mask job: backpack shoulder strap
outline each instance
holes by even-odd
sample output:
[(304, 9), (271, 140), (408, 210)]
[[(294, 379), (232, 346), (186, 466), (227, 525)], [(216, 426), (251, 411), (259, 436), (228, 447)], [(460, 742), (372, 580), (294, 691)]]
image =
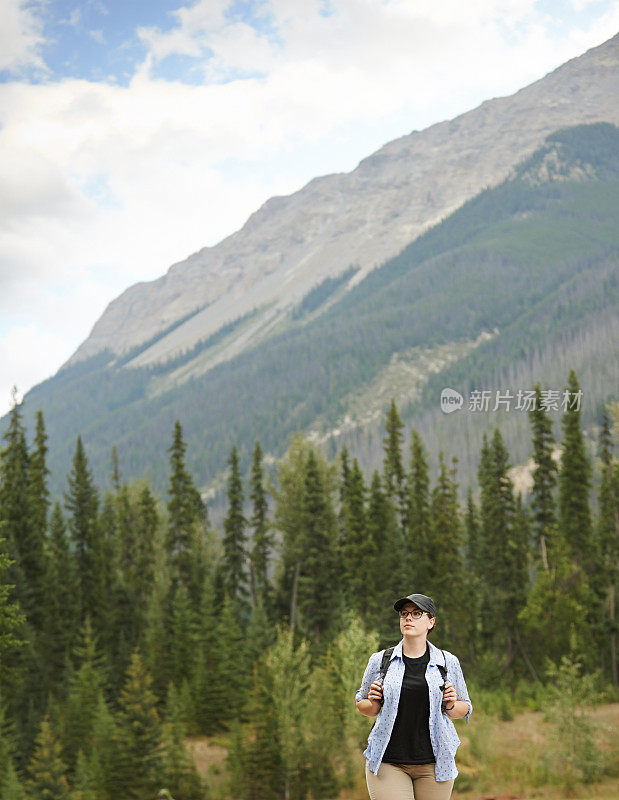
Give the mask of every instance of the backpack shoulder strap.
[(445, 681), (447, 676), (446, 658), (445, 654), (443, 650), (441, 650), (442, 655), (443, 653), (444, 665), (437, 665), (441, 674), (443, 681)]
[[(390, 663), (391, 655), (395, 647), (391, 647), (384, 650), (381, 662), (378, 679), (384, 682), (384, 679)], [(374, 727), (376, 721), (373, 722), (372, 727)], [(381, 699), (381, 706), (383, 705), (383, 701)]]
[(379, 674), (379, 678), (384, 679), (390, 663), (391, 655), (395, 647), (390, 647), (385, 650), (382, 657), (380, 669)]

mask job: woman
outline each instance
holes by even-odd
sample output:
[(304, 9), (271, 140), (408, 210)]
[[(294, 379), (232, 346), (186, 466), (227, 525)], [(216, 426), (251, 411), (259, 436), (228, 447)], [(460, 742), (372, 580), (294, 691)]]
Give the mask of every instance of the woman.
[[(436, 622), (436, 608), (431, 598), (422, 594), (413, 594), (395, 601), (394, 608), (399, 615), (402, 640), (393, 648), (382, 688), (378, 680), (384, 650), (371, 655), (360, 687), (356, 694), (357, 709), (366, 716), (376, 717), (364, 755), (366, 759), (366, 780), (371, 800), (449, 800), (457, 771), (454, 757), (460, 742), (452, 720), (471, 716), (472, 707), (459, 661), (453, 654), (437, 648), (426, 639)], [(446, 667), (447, 676), (445, 681), (441, 668)]]

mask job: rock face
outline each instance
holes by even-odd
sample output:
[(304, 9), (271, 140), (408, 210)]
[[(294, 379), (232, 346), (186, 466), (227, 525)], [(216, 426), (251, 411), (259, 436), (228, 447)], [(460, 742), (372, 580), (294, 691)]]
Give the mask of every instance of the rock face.
[(353, 264), (360, 266), (355, 282), (485, 187), (496, 185), (508, 175), (513, 166), (536, 149), (550, 132), (566, 126), (602, 121), (619, 124), (619, 35), (573, 60), (510, 97), (489, 100), (470, 112), (392, 141), (361, 162), (353, 172), (319, 177), (291, 196), (272, 198), (250, 217), (244, 227), (212, 248), (205, 248), (172, 267), (158, 280), (134, 285), (112, 302), (68, 363), (75, 363), (107, 348), (120, 355), (156, 336), (179, 320), (192, 315), (129, 362), (136, 366), (165, 360), (199, 342), (225, 324), (254, 309), (262, 309), (244, 329), (243, 338), (222, 357), (232, 356), (272, 325), (322, 279), (339, 274)]

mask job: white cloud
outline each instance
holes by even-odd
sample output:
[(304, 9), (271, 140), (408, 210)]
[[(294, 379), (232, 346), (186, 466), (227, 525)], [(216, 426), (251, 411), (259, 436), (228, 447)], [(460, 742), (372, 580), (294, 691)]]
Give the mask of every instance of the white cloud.
[(103, 31), (99, 29), (89, 30), (89, 36), (97, 43), (103, 45), (105, 42)]
[(42, 21), (36, 6), (26, 0), (0, 0), (0, 17), (2, 21), (0, 28), (0, 70), (7, 70), (18, 71), (24, 68), (33, 67), (43, 68), (44, 64), (40, 56), (40, 48), (43, 42), (42, 29)]
[[(146, 27), (138, 31), (149, 52), (128, 86), (69, 79), (37, 85), (15, 82), (0, 86), (0, 313), (4, 326), (0, 388), (19, 382), (25, 389), (55, 370), (84, 338), (107, 303), (131, 283), (160, 276), (171, 263), (235, 230), (269, 196), (293, 191), (316, 174), (353, 168), (357, 161), (390, 139), (466, 110), (490, 96), (508, 94), (614, 34), (619, 27), (619, 3), (614, 2), (585, 28), (572, 28), (558, 36), (552, 19), (532, 0), (481, 0), (476, 5), (454, 0), (332, 0), (330, 16), (324, 16), (322, 0), (270, 0), (259, 7), (260, 25), (226, 17), (226, 0), (203, 0), (174, 14), (177, 24), (169, 33)], [(204, 83), (194, 86), (158, 79), (169, 55), (197, 56)], [(22, 39), (22, 60), (36, 63), (41, 33), (33, 16), (29, 39)], [(8, 345), (19, 353), (32, 345), (34, 353), (15, 361), (8, 357)], [(13, 2), (24, 31), (24, 6)], [(53, 333), (47, 354), (44, 319)]]
[(70, 342), (33, 321), (23, 325), (15, 325), (4, 335), (0, 335), (0, 413), (5, 414), (12, 405), (12, 387), (16, 385), (21, 396), (31, 386), (54, 374), (62, 360), (66, 358), (71, 346)]

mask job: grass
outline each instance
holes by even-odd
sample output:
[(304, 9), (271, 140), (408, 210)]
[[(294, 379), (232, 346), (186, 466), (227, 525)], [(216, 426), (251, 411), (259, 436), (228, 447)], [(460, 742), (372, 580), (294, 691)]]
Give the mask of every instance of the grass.
[[(619, 701), (590, 708), (590, 716), (595, 722), (598, 746), (603, 764), (602, 780), (589, 785), (577, 784), (568, 794), (563, 786), (561, 763), (557, 760), (553, 726), (540, 711), (516, 711), (512, 720), (501, 719), (501, 707), (490, 710), (475, 710), (468, 726), (463, 721), (456, 724), (461, 741), (456, 760), (459, 772), (451, 800), (535, 800), (540, 797), (549, 800), (619, 800), (619, 747), (615, 733), (619, 728)], [(199, 772), (206, 779), (214, 799), (225, 800), (226, 770), (225, 762), (227, 737), (193, 738), (188, 743)], [(335, 800), (369, 800), (364, 774), (364, 759), (359, 749), (358, 781), (352, 789), (343, 790)]]
[(588, 785), (576, 784), (568, 795), (565, 790), (562, 765), (558, 759), (556, 736), (552, 722), (545, 720), (541, 712), (526, 711), (516, 714), (512, 721), (504, 721), (497, 717), (482, 713), (474, 720), (475, 713), (468, 726), (457, 725), (462, 744), (458, 752), (457, 761), (460, 774), (454, 788), (453, 799), (482, 800), (516, 798), (523, 799), (542, 798), (584, 800), (591, 798), (602, 800), (619, 800), (619, 753), (612, 735), (619, 721), (619, 703), (611, 703), (591, 709), (590, 714), (596, 725), (596, 743), (601, 755), (603, 766), (602, 781)]

